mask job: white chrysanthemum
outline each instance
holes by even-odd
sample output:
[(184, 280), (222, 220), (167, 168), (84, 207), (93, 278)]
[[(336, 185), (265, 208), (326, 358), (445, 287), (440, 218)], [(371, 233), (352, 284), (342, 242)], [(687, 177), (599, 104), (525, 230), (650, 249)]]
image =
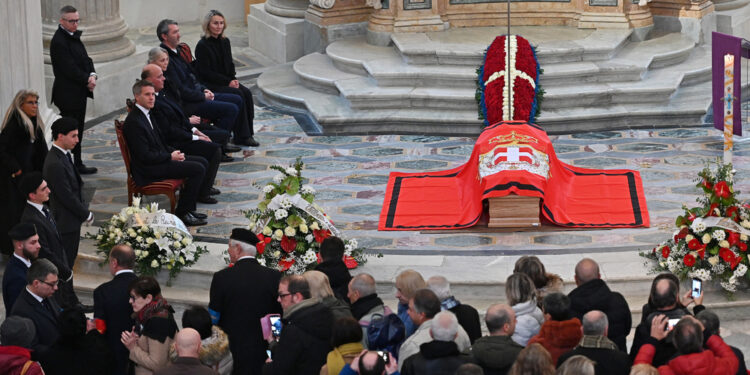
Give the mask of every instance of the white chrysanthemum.
[(273, 191), (274, 190), (274, 186), (272, 185), (267, 185), (263, 187), (262, 191), (266, 194), (267, 194)]
[(698, 218), (693, 221), (693, 222), (690, 227), (692, 231), (696, 233), (700, 233), (706, 230), (706, 227), (702, 219)]
[(279, 220), (281, 220), (287, 217), (288, 215), (288, 211), (284, 209), (277, 209), (274, 214), (276, 219)]
[(354, 249), (358, 247), (358, 241), (355, 239), (351, 239), (348, 241), (348, 245), (349, 245)]
[(702, 236), (702, 240), (703, 244), (707, 244), (711, 241), (712, 237), (710, 234), (707, 233)]
[(278, 174), (273, 177), (273, 182), (277, 184), (281, 183), (285, 178), (285, 175), (283, 174)]
[(309, 185), (306, 185), (301, 188), (301, 193), (304, 194), (314, 194), (316, 191), (313, 187)]
[(719, 284), (721, 284), (722, 288), (730, 292), (735, 292), (736, 290), (736, 284), (733, 284), (729, 282), (725, 282), (723, 281)]
[(712, 267), (711, 272), (718, 275), (724, 273), (725, 269), (726, 271), (726, 266), (724, 263), (720, 263)]
[(285, 170), (286, 173), (290, 175), (296, 175), (297, 173), (296, 169), (293, 167), (287, 167)]
[(724, 232), (725, 231), (720, 229), (718, 230), (713, 231), (712, 236), (712, 237), (718, 241), (722, 241), (723, 240), (726, 238), (726, 233)]
[(283, 209), (289, 209), (291, 206), (292, 208), (292, 203), (288, 198), (284, 197), (279, 204)]
[(744, 276), (748, 269), (748, 267), (743, 264), (739, 264), (735, 270), (734, 271), (733, 276), (737, 277), (741, 277)]
[(315, 251), (309, 248), (301, 258), (304, 264), (311, 264), (317, 261), (317, 257)]
[(295, 236), (296, 232), (296, 231), (293, 227), (289, 226), (288, 226), (284, 229), (284, 233), (287, 237), (291, 237)]
[(711, 280), (711, 274), (708, 270), (704, 269), (696, 269), (688, 273), (689, 278), (695, 278), (700, 279), (705, 282)]
[(305, 240), (307, 243), (311, 243), (314, 239), (314, 236), (311, 234), (309, 234), (305, 236)]

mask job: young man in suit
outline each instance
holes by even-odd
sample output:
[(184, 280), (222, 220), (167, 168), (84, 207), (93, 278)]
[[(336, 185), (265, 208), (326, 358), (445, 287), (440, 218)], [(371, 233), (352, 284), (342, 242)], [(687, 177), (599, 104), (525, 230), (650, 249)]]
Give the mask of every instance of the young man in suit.
[(179, 195), (179, 200), (174, 213), (188, 226), (206, 225), (206, 215), (196, 211), (196, 202), (200, 196), (210, 196), (210, 183), (205, 177), (209, 162), (204, 158), (185, 154), (168, 146), (158, 127), (156, 116), (150, 116), (150, 112), (153, 108), (155, 103), (155, 90), (153, 84), (144, 80), (139, 80), (133, 86), (133, 93), (135, 97), (135, 107), (125, 119), (123, 132), (130, 149), (131, 161), (131, 172), (137, 185), (143, 186), (155, 181), (172, 178), (179, 179), (187, 179)]
[[(80, 21), (80, 16), (76, 8), (66, 4), (60, 11), (59, 26), (50, 43), (50, 58), (55, 78), (52, 90), (51, 102), (59, 108), (61, 116), (70, 117), (76, 120), (80, 137), (83, 133), (87, 98), (93, 98), (93, 91), (96, 85), (97, 77), (92, 60), (88, 55), (85, 47), (81, 41), (81, 32), (78, 28)], [(80, 173), (85, 174), (97, 173), (97, 169), (93, 167), (87, 167), (83, 164), (81, 156), (81, 148), (80, 143), (73, 150), (76, 167)]]
[(15, 302), (10, 315), (23, 317), (32, 320), (36, 329), (36, 336), (32, 343), (32, 348), (36, 354), (42, 353), (55, 343), (60, 335), (57, 319), (61, 309), (55, 300), (51, 297), (57, 289), (59, 283), (57, 268), (48, 259), (37, 259), (30, 267), (27, 274), (27, 286)]
[(125, 244), (117, 244), (110, 250), (108, 264), (109, 270), (113, 277), (111, 281), (102, 284), (93, 291), (94, 305), (94, 318), (98, 321), (102, 321), (105, 328), (104, 336), (114, 355), (115, 362), (113, 375), (127, 375), (130, 367), (129, 352), (120, 339), (123, 331), (130, 331), (135, 323), (131, 317), (132, 309), (130, 303), (129, 286), (137, 277), (133, 270), (135, 262), (135, 255), (133, 249)]
[(211, 283), (209, 309), (215, 324), (219, 325), (229, 336), (230, 348), (234, 361), (234, 373), (260, 375), (262, 366), (266, 358), (267, 343), (264, 341), (259, 320), (267, 314), (281, 313), (281, 307), (277, 300), (277, 290), (281, 276), (280, 272), (260, 265), (255, 257), (257, 253), (255, 246), (258, 242), (257, 235), (246, 229), (234, 228), (230, 237), (228, 251), (233, 266), (224, 269), (215, 273)]
[(75, 168), (71, 151), (79, 142), (79, 133), (76, 120), (68, 117), (61, 117), (51, 125), (53, 143), (46, 157), (43, 169), (43, 177), (51, 190), (49, 203), (65, 250), (68, 263), (68, 267), (72, 269), (77, 256), (80, 239), (81, 225), (93, 223), (94, 215), (88, 210), (88, 204), (84, 201), (82, 193), (83, 181), (77, 169)]
[(59, 290), (55, 295), (56, 301), (65, 308), (78, 307), (86, 312), (93, 311), (91, 306), (82, 305), (75, 294), (73, 287), (73, 269), (69, 267), (66, 253), (52, 213), (44, 203), (49, 200), (50, 190), (41, 173), (36, 171), (26, 174), (19, 184), (19, 191), (26, 196), (27, 200), (21, 219), (21, 223), (30, 223), (35, 226), (39, 237), (40, 250), (39, 257), (51, 261), (57, 269), (57, 274), (60, 278)]
[(6, 312), (10, 312), (15, 301), (25, 287), (27, 271), (33, 261), (37, 259), (40, 250), (39, 237), (33, 224), (27, 223), (18, 223), (9, 231), (9, 235), (13, 243), (14, 251), (10, 257), (5, 269), (2, 282), (2, 293)]

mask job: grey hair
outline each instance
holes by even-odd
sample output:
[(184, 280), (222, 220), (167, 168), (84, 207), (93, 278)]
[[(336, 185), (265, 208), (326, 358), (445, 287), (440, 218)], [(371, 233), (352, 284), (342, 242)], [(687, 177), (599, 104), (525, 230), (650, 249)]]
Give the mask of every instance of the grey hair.
[(158, 24), (156, 30), (157, 36), (159, 40), (159, 41), (163, 41), (162, 34), (167, 34), (169, 31), (169, 25), (177, 25), (179, 24), (175, 21), (171, 19), (162, 19)]
[(608, 326), (608, 319), (607, 315), (602, 312), (598, 310), (592, 310), (584, 315), (582, 324), (583, 328), (583, 335), (603, 335), (606, 330)]
[(156, 62), (155, 61), (163, 54), (168, 54), (167, 50), (161, 47), (153, 47), (153, 48), (149, 50), (147, 64), (151, 64)]
[(358, 291), (361, 297), (363, 297), (377, 293), (376, 292), (376, 284), (374, 278), (369, 274), (365, 273), (361, 273), (353, 277), (351, 284), (351, 289)]
[(438, 298), (442, 301), (452, 296), (450, 288), (450, 284), (446, 278), (442, 276), (431, 276), (427, 281), (428, 288), (432, 290), (436, 294)]
[(64, 5), (60, 10), (60, 18), (62, 18), (64, 14), (73, 13), (77, 12), (78, 10), (74, 7), (70, 5)]
[(432, 320), (431, 331), (433, 339), (437, 341), (453, 341), (458, 331), (458, 321), (455, 315), (449, 311), (442, 311), (436, 314)]
[(595, 375), (595, 362), (588, 358), (582, 355), (576, 355), (569, 358), (558, 367), (555, 375)]
[(27, 285), (32, 285), (34, 280), (45, 281), (47, 277), (47, 275), (51, 274), (58, 275), (58, 269), (53, 263), (46, 259), (42, 258), (34, 261), (28, 270), (26, 277)]
[(256, 247), (250, 244), (241, 241), (237, 241), (233, 239), (229, 239), (229, 245), (232, 246), (239, 246), (242, 252), (252, 256), (256, 256), (257, 252), (257, 251)]

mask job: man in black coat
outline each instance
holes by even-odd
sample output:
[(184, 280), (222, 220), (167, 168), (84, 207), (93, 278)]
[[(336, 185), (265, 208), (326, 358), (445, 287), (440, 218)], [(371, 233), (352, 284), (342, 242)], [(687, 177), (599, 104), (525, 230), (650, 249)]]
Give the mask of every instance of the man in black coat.
[[(74, 7), (67, 5), (60, 10), (60, 21), (59, 26), (50, 43), (50, 58), (55, 78), (52, 90), (51, 102), (59, 108), (61, 116), (74, 118), (77, 122), (77, 127), (82, 140), (87, 98), (92, 98), (97, 78), (92, 60), (88, 55), (85, 47), (81, 41), (81, 31), (77, 29), (80, 22), (79, 12)], [(80, 143), (72, 150), (75, 157), (75, 164), (80, 173), (85, 174), (96, 173), (97, 169), (92, 167), (87, 167), (82, 163), (81, 154), (81, 145)]]
[(58, 281), (57, 268), (49, 261), (45, 259), (37, 259), (30, 267), (27, 274), (27, 286), (16, 301), (9, 315), (20, 316), (32, 320), (36, 329), (36, 335), (31, 346), (37, 355), (47, 350), (58, 338), (60, 334), (57, 319), (61, 309), (55, 300), (51, 297), (57, 289)]
[(322, 272), (327, 275), (332, 289), (337, 298), (349, 302), (347, 295), (349, 282), (351, 281), (352, 277), (346, 265), (343, 261), (343, 257), (345, 252), (345, 246), (343, 241), (339, 237), (332, 236), (325, 239), (320, 246), (320, 254), (323, 261), (315, 267), (315, 270)]
[(155, 103), (155, 93), (154, 86), (149, 82), (141, 80), (132, 85), (136, 104), (126, 118), (123, 128), (123, 132), (130, 150), (131, 160), (131, 172), (137, 185), (144, 186), (155, 181), (172, 178), (179, 179), (187, 179), (179, 195), (179, 200), (174, 212), (187, 226), (206, 225), (205, 214), (196, 212), (196, 203), (199, 197), (210, 197), (210, 190), (211, 186), (205, 178), (208, 163), (204, 158), (185, 154), (168, 146), (159, 130), (156, 117), (149, 114)]
[(27, 271), (33, 261), (37, 259), (40, 250), (39, 237), (36, 233), (36, 229), (33, 224), (27, 223), (18, 223), (8, 232), (13, 244), (14, 251), (11, 255), (4, 272), (2, 282), (2, 293), (6, 312), (10, 312), (16, 299), (21, 293), (26, 285), (26, 279)]
[(452, 295), (449, 282), (444, 276), (433, 276), (427, 280), (428, 288), (432, 290), (441, 301), (441, 309), (450, 311), (456, 315), (459, 323), (467, 333), (472, 344), (481, 337), (481, 326), (478, 311), (473, 307), (467, 304), (463, 304)]
[(36, 228), (40, 245), (39, 258), (47, 259), (55, 265), (59, 279), (58, 291), (54, 295), (58, 304), (66, 308), (79, 306), (82, 310), (91, 310), (88, 306), (81, 305), (74, 291), (73, 284), (73, 273), (68, 261), (64, 246), (52, 213), (44, 203), (49, 200), (50, 192), (46, 181), (44, 181), (41, 172), (27, 173), (19, 185), (19, 191), (27, 197), (26, 205), (21, 218), (21, 222), (33, 224)]
[(269, 345), (264, 341), (259, 319), (268, 314), (281, 312), (281, 307), (277, 301), (277, 290), (281, 276), (280, 272), (260, 265), (255, 258), (256, 252), (257, 236), (247, 229), (235, 228), (231, 234), (228, 247), (228, 254), (233, 265), (215, 273), (211, 283), (209, 309), (214, 323), (221, 327), (228, 334), (234, 365), (234, 374), (243, 374), (260, 375), (263, 363), (267, 357), (265, 351)]
[(51, 127), (53, 142), (45, 160), (43, 171), (43, 176), (51, 191), (49, 203), (66, 252), (68, 267), (72, 269), (78, 254), (81, 226), (84, 222), (89, 223), (93, 222), (94, 216), (88, 209), (88, 204), (84, 201), (82, 192), (83, 182), (80, 175), (73, 162), (71, 151), (79, 142), (79, 133), (76, 120), (68, 117), (62, 117), (53, 123)]
[(281, 279), (278, 288), (278, 300), (283, 309), (282, 330), (278, 342), (273, 348), (273, 360), (267, 364), (269, 373), (273, 375), (316, 375), (320, 373), (320, 369), (326, 362), (328, 352), (332, 349), (330, 342), (333, 324), (333, 316), (329, 308), (320, 303), (318, 299), (311, 298), (309, 285), (302, 275), (290, 275)]
[(104, 337), (114, 356), (113, 375), (127, 375), (130, 365), (128, 349), (121, 343), (121, 335), (123, 331), (130, 331), (134, 325), (132, 317), (132, 307), (130, 303), (129, 286), (137, 277), (132, 269), (135, 262), (135, 255), (133, 250), (130, 246), (121, 244), (113, 247), (110, 252), (108, 264), (110, 273), (114, 276), (112, 280), (104, 283), (97, 287), (93, 292), (94, 306), (94, 316), (98, 324), (105, 326)]
[(455, 315), (448, 311), (443, 311), (435, 315), (430, 330), (430, 334), (434, 340), (421, 344), (419, 352), (405, 359), (402, 365), (401, 374), (406, 375), (451, 375), (455, 374), (457, 368), (463, 364), (472, 362), (472, 357), (467, 354), (462, 354), (459, 350), (457, 345), (454, 341), (458, 334), (458, 321)]
[(557, 363), (557, 368), (569, 358), (575, 355), (582, 355), (596, 362), (595, 367), (595, 375), (626, 375), (630, 373), (631, 362), (629, 356), (618, 348), (617, 345), (607, 338), (608, 324), (608, 318), (602, 311), (594, 310), (585, 314), (582, 320), (583, 338), (579, 344), (572, 350), (560, 356)]
[[(155, 123), (159, 126), (160, 132), (164, 137), (168, 146), (182, 151), (188, 155), (193, 155), (202, 157), (208, 161), (205, 179), (207, 184), (213, 186), (218, 169), (222, 154), (220, 145), (211, 141), (206, 135), (196, 129), (192, 131), (181, 127), (182, 123), (176, 118), (175, 114), (163, 95), (160, 99), (159, 93), (164, 89), (165, 78), (161, 68), (154, 64), (147, 64), (142, 71), (141, 78), (153, 84), (155, 89), (156, 97), (152, 115), (156, 119)], [(216, 203), (215, 198), (207, 197), (201, 197), (198, 202), (205, 203)], [(213, 195), (220, 192), (216, 189), (212, 188)]]
[(189, 114), (196, 114), (203, 118), (218, 119), (216, 125), (223, 129), (234, 133), (233, 143), (237, 145), (251, 146), (255, 147), (259, 145), (252, 136), (244, 102), (240, 95), (225, 93), (214, 93), (199, 81), (191, 66), (181, 58), (177, 50), (181, 36), (177, 22), (169, 19), (163, 19), (157, 26), (157, 36), (161, 42), (160, 46), (169, 53), (169, 61), (166, 76), (170, 83), (175, 85), (180, 96), (180, 100), (185, 112)]
[(598, 264), (592, 259), (584, 258), (575, 267), (575, 280), (577, 288), (570, 292), (568, 296), (571, 303), (571, 314), (581, 320), (583, 315), (592, 310), (598, 310), (606, 313), (609, 323), (608, 338), (614, 342), (622, 352), (627, 352), (626, 339), (632, 327), (632, 317), (626, 300), (620, 293), (611, 291), (607, 285), (601, 278)]

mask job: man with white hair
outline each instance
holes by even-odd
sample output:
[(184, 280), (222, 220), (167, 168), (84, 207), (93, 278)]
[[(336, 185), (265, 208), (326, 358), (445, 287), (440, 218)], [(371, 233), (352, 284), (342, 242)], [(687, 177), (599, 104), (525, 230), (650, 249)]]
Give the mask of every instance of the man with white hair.
[(582, 325), (583, 338), (577, 346), (572, 350), (560, 356), (557, 363), (558, 367), (569, 358), (576, 355), (581, 355), (587, 357), (595, 362), (595, 375), (628, 375), (631, 364), (630, 358), (626, 353), (619, 350), (618, 346), (607, 337), (609, 323), (607, 315), (601, 311), (597, 310), (592, 310), (584, 315)]
[(451, 311), (458, 318), (458, 323), (462, 326), (469, 336), (472, 345), (481, 335), (481, 326), (478, 311), (473, 307), (467, 304), (463, 304), (455, 298), (451, 292), (448, 280), (442, 276), (434, 276), (427, 279), (428, 288), (432, 290), (441, 301), (441, 310), (446, 311)]
[(199, 375), (217, 375), (216, 371), (202, 364), (199, 359), (199, 354), (201, 346), (201, 340), (200, 335), (194, 328), (184, 328), (175, 335), (174, 347), (178, 357), (168, 366), (159, 370), (154, 372), (154, 375), (180, 375), (184, 374)]
[(228, 252), (231, 262), (230, 266), (215, 273), (211, 282), (209, 308), (213, 321), (227, 333), (234, 362), (235, 374), (260, 374), (266, 355), (267, 343), (263, 338), (260, 319), (269, 313), (281, 313), (281, 307), (277, 300), (277, 290), (281, 276), (280, 272), (261, 266), (255, 258), (257, 251), (255, 246), (258, 242), (257, 236), (247, 229), (237, 228), (232, 230), (229, 242)]
[(434, 316), (429, 332), (433, 340), (420, 345), (420, 349), (418, 353), (405, 359), (402, 367), (401, 374), (406, 375), (441, 375), (439, 374), (451, 375), (455, 373), (458, 367), (466, 363), (471, 362), (471, 357), (460, 352), (457, 345), (454, 341), (458, 335), (459, 325), (456, 317), (451, 311), (442, 311)]

